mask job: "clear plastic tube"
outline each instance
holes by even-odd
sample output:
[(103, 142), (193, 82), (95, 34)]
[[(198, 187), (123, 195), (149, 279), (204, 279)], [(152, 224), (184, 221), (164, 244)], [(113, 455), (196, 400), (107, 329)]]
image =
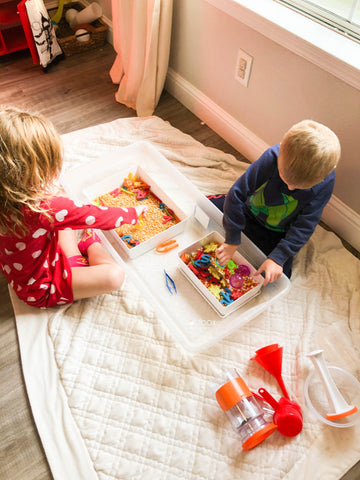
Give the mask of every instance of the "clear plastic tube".
[(277, 427), (266, 419), (265, 413), (260, 406), (255, 397), (249, 389), (247, 385), (238, 373), (236, 369), (226, 372), (227, 379), (216, 391), (215, 395), (219, 405), (225, 413), (233, 428), (238, 434), (242, 443), (243, 450), (247, 450), (254, 447), (270, 435)]

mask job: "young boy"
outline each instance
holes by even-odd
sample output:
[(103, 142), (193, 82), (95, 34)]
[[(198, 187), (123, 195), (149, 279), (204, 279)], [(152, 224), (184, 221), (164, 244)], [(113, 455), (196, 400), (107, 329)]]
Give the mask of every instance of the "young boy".
[(281, 143), (270, 148), (256, 161), (248, 167), (247, 171), (234, 183), (226, 197), (216, 196), (210, 200), (224, 212), (223, 223), (226, 234), (225, 242), (216, 250), (218, 261), (225, 265), (231, 258), (241, 242), (241, 231), (249, 238), (268, 256), (256, 273), (264, 273), (264, 284), (278, 280), (284, 272), (290, 279), (293, 257), (309, 239), (320, 220), (323, 209), (331, 197), (335, 180), (335, 169), (340, 158), (340, 144), (336, 135), (327, 127), (314, 121), (304, 120), (291, 128), (285, 135)]

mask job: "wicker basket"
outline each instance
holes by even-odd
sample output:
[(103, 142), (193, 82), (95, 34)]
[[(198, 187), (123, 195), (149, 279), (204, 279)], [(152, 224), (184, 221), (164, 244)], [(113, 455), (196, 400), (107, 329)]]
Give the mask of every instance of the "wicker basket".
[[(72, 8), (79, 11), (86, 7), (81, 4), (82, 3), (75, 2), (64, 5), (63, 16), (56, 30), (56, 36), (59, 44), (66, 56), (69, 56), (103, 46), (105, 42), (108, 28), (106, 24), (100, 19), (95, 21), (90, 24), (77, 25), (73, 30), (69, 25), (65, 19), (65, 14), (68, 9)], [(89, 31), (90, 39), (86, 41), (79, 41), (76, 36), (74, 30), (77, 30), (81, 28)]]

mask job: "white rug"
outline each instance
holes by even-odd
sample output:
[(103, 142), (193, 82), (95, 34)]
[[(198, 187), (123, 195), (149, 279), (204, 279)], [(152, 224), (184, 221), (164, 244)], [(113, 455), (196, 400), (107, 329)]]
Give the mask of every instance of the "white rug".
[[(46, 311), (33, 310), (12, 296), (16, 317), (25, 381), (36, 424), (55, 480), (147, 480), (231, 480), (238, 478), (247, 480), (312, 479), (338, 480), (360, 457), (360, 424), (348, 429), (335, 429), (316, 420), (304, 405), (303, 386), (312, 364), (305, 354), (316, 348), (325, 347), (327, 363), (339, 365), (358, 376), (360, 327), (360, 262), (345, 250), (336, 236), (318, 227), (309, 242), (296, 258), (290, 292), (234, 334), (199, 355), (192, 355), (181, 349), (148, 303), (144, 300), (138, 287), (128, 280), (121, 291)], [(205, 147), (157, 117), (123, 119), (64, 135), (66, 158), (65, 170), (118, 151), (121, 147), (143, 140), (149, 141), (204, 193), (225, 193), (235, 179), (247, 167), (230, 155)], [(211, 389), (216, 378), (229, 367), (236, 366), (252, 388), (265, 387), (278, 399), (281, 393), (274, 378), (250, 359), (257, 349), (272, 343), (278, 343), (284, 347), (283, 374), (286, 386), (303, 407), (304, 421), (303, 431), (291, 440), (276, 432), (253, 450), (243, 453), (237, 436), (216, 403)]]

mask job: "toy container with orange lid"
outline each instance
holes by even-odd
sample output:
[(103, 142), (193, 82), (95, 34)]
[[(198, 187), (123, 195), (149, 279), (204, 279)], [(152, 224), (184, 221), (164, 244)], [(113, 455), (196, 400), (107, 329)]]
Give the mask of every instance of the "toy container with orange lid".
[(265, 413), (259, 404), (256, 398), (235, 368), (227, 372), (227, 380), (216, 390), (215, 395), (217, 402), (228, 418), (233, 428), (238, 434), (242, 443), (242, 450), (249, 450), (256, 446), (264, 440), (276, 430), (276, 425), (267, 419)]

